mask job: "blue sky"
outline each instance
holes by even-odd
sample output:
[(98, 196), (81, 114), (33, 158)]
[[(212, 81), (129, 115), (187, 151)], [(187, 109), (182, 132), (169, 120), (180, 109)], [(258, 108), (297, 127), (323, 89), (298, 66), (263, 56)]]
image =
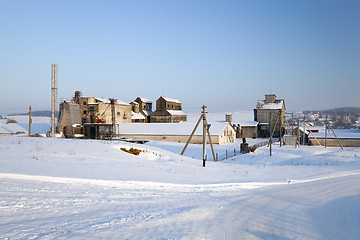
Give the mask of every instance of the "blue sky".
[(272, 93), (286, 100), (287, 111), (297, 111), (349, 106), (360, 107), (360, 0), (314, 0), (182, 1), (66, 1), (35, 1), (0, 0), (0, 78), (1, 82), (0, 99), (0, 113), (17, 112), (26, 112), (30, 105), (36, 110), (50, 110), (51, 64), (56, 62), (59, 67), (59, 99), (70, 99), (76, 90), (82, 91), (84, 96), (113, 97), (129, 102), (140, 96), (155, 100), (162, 95), (180, 99), (186, 112), (200, 112), (202, 104), (207, 104), (209, 111), (253, 110), (258, 99), (263, 99), (265, 94)]

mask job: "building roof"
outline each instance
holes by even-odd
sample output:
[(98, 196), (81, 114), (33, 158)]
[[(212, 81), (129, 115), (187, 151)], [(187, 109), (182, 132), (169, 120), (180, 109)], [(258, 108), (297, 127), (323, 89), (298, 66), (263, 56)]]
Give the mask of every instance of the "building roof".
[(178, 99), (167, 97), (161, 96), (164, 100), (168, 102), (181, 103)]
[(187, 115), (181, 110), (166, 110), (169, 114), (174, 116), (177, 115)]
[(239, 123), (241, 127), (254, 127), (258, 126), (259, 122), (255, 121), (240, 121)]
[(279, 99), (274, 103), (269, 103), (265, 104), (265, 100), (258, 100), (256, 107), (256, 109), (267, 109), (278, 110), (282, 109), (284, 104), (284, 100), (283, 99)]
[[(111, 103), (110, 100), (110, 98), (104, 98), (94, 97), (96, 101), (109, 104)], [(117, 99), (114, 100), (116, 100), (115, 103), (119, 105), (128, 105), (126, 106), (131, 105), (121, 100)]]
[(152, 115), (153, 111), (147, 110), (140, 110), (147, 116), (151, 116)]
[(149, 99), (148, 98), (138, 97), (143, 103), (151, 103), (153, 102)]
[(136, 113), (132, 111), (131, 113), (132, 117), (130, 118), (135, 119), (145, 119), (145, 117), (140, 113)]
[[(196, 123), (192, 122), (182, 122), (178, 123), (121, 123), (117, 124), (118, 128), (119, 134), (130, 135), (184, 135), (191, 135)], [(225, 122), (213, 122), (209, 130), (211, 135), (219, 135), (225, 130), (229, 123)], [(200, 124), (195, 133), (195, 135), (202, 135), (202, 128)]]
[(96, 101), (106, 103), (110, 103), (110, 99), (104, 98), (94, 97)]

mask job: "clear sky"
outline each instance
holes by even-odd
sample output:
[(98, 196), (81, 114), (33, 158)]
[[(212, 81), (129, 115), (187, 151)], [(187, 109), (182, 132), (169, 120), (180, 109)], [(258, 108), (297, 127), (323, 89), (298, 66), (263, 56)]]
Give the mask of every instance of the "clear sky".
[(36, 110), (50, 110), (51, 64), (56, 63), (59, 67), (59, 99), (71, 99), (75, 90), (80, 90), (86, 96), (111, 97), (130, 102), (139, 96), (150, 98), (154, 103), (160, 95), (181, 99), (185, 112), (200, 112), (202, 104), (208, 105), (208, 111), (222, 111), (253, 110), (258, 99), (264, 99), (264, 94), (273, 93), (286, 100), (287, 111), (297, 111), (350, 106), (360, 108), (360, 0), (287, 0), (185, 1), (156, 1), (85, 0), (39, 1), (0, 0), (0, 113), (17, 112), (26, 112), (30, 105)]

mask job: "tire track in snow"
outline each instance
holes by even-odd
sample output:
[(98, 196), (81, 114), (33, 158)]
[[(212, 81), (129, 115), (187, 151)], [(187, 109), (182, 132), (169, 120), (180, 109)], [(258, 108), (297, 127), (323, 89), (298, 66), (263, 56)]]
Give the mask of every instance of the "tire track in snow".
[(193, 192), (214, 191), (223, 191), (246, 190), (256, 189), (261, 188), (281, 185), (307, 183), (348, 176), (360, 175), (360, 172), (356, 171), (346, 171), (309, 179), (298, 180), (294, 179), (287, 179), (286, 181), (272, 182), (251, 182), (204, 184), (185, 184), (163, 183), (159, 182), (137, 181), (102, 180), (98, 179), (71, 178), (34, 175), (17, 174), (7, 173), (0, 173), (0, 178), (13, 179), (48, 182), (72, 184), (93, 185), (113, 187), (124, 189), (156, 189), (186, 192), (189, 191)]

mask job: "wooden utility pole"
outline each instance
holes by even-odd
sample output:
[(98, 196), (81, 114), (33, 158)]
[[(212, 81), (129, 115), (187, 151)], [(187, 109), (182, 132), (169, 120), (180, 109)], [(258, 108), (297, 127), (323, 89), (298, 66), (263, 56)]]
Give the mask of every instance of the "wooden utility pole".
[(112, 139), (113, 135), (114, 137), (116, 133), (116, 127), (115, 123), (116, 125), (115, 112), (115, 99), (111, 99), (113, 98), (109, 99), (111, 104), (111, 109), (112, 123), (112, 127), (110, 139)]
[(325, 131), (325, 148), (327, 148), (327, 134), (328, 126), (328, 122), (327, 118), (328, 118), (326, 114), (326, 116)]
[(30, 105), (29, 110), (29, 125), (28, 134), (29, 138), (31, 135), (31, 131), (32, 117), (32, 109)]
[(306, 119), (305, 118), (305, 113), (304, 115), (303, 122), (304, 126), (303, 127), (303, 145), (305, 145), (305, 131), (306, 131), (305, 127), (306, 123), (305, 124)]
[(205, 167), (206, 157), (206, 134), (207, 130), (206, 132), (207, 127), (206, 118), (206, 113), (205, 111), (206, 107), (207, 106), (203, 105), (203, 115), (202, 113), (203, 117), (203, 167)]
[(282, 118), (281, 114), (282, 116), (282, 112), (281, 109), (279, 113), (280, 121), (280, 130), (279, 135), (280, 147), (282, 147)]
[(210, 129), (209, 131), (210, 126), (207, 122), (206, 115), (206, 107), (204, 104), (202, 108), (203, 109), (202, 113), (188, 140), (181, 153), (181, 155), (183, 155), (191, 140), (196, 131), (196, 130), (199, 125), (201, 120), (203, 120), (203, 167), (205, 167), (206, 159), (206, 134), (208, 134), (211, 147), (213, 155), (214, 161), (218, 161), (217, 160), (213, 146), (211, 139)]
[(298, 118), (298, 122), (297, 133), (297, 143), (296, 143), (299, 148), (300, 146), (300, 118)]
[[(270, 136), (270, 139), (272, 139), (272, 137), (275, 131), (279, 118), (279, 117), (281, 113), (281, 110), (278, 114), (275, 125), (274, 126), (274, 127)], [(269, 140), (268, 147), (269, 147), (270, 142)]]
[(291, 126), (292, 128), (291, 135), (294, 135), (294, 128), (293, 127), (294, 115), (292, 111), (292, 122)]
[(343, 148), (338, 138), (335, 133), (335, 132), (331, 126), (330, 127), (330, 128), (332, 131), (334, 135), (337, 140), (338, 143), (342, 150), (343, 150)]

